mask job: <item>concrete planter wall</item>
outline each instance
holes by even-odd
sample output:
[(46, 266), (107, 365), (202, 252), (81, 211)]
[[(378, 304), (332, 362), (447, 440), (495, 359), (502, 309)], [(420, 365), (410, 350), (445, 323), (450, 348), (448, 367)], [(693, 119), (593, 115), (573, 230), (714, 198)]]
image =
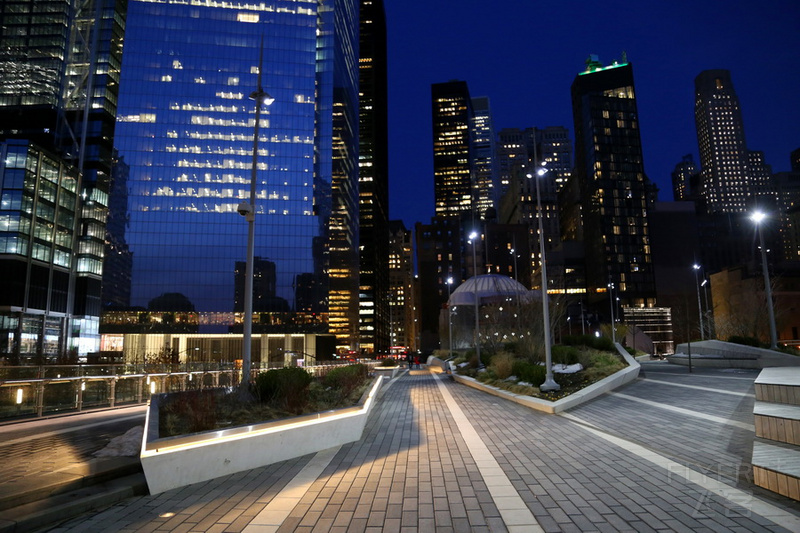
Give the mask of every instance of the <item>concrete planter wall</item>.
[(140, 458), (150, 493), (154, 494), (175, 488), (279, 462), (359, 440), (383, 379), (377, 376), (371, 387), (356, 406), (282, 420), (176, 437), (158, 439), (158, 406), (161, 395), (153, 396), (148, 410)]
[(629, 366), (575, 393), (553, 402), (530, 396), (521, 395), (496, 387), (482, 383), (472, 378), (453, 374), (454, 379), (460, 383), (509, 400), (533, 409), (552, 414), (556, 414), (595, 398), (607, 392), (637, 379), (640, 371), (640, 365), (622, 346), (616, 343), (617, 350)]

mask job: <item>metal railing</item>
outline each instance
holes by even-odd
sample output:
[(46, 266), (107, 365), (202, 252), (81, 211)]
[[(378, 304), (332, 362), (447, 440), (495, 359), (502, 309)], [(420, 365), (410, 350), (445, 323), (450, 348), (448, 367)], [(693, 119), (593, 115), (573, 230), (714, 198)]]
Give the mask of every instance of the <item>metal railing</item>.
[[(0, 367), (0, 421), (18, 418), (41, 417), (56, 414), (81, 412), (91, 409), (105, 408), (146, 403), (153, 394), (208, 388), (237, 386), (241, 381), (241, 369), (230, 363), (188, 363), (179, 365), (129, 364), (42, 366), (12, 366)], [(316, 376), (324, 375), (331, 369), (346, 363), (333, 363), (305, 367), (308, 372)], [(263, 371), (285, 366), (279, 363), (269, 364), (255, 364), (252, 369), (253, 376)], [(362, 361), (373, 366), (376, 361)]]

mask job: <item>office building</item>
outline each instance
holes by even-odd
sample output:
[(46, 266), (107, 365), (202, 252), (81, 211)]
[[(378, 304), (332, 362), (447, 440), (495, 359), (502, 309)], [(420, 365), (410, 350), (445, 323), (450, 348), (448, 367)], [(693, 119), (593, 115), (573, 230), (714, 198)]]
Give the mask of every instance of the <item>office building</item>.
[(612, 289), (621, 306), (654, 307), (656, 298), (648, 220), (648, 213), (653, 196), (653, 188), (644, 171), (637, 105), (632, 66), (626, 59), (604, 67), (595, 56), (590, 56), (585, 70), (576, 76), (571, 89), (576, 142), (575, 147), (576, 167), (572, 178), (582, 209), (578, 211), (585, 250), (587, 293), (590, 303), (608, 302), (608, 289)]
[(389, 246), (390, 252), (389, 257), (390, 289), (388, 301), (390, 309), (390, 342), (393, 347), (403, 347), (413, 350), (417, 349), (414, 322), (415, 317), (414, 278), (414, 267), (413, 232), (405, 228), (401, 220), (389, 221), (390, 237)]
[(431, 85), (432, 105), (435, 216), (461, 216), (466, 215), (474, 220), (478, 218), (475, 207), (476, 203), (476, 189), (473, 182), (474, 174), (473, 130), (474, 112), (466, 81), (451, 81)]
[[(0, 240), (5, 251), (0, 267), (5, 275), (14, 272), (14, 278), (27, 296), (20, 303), (16, 289), (0, 295), (0, 336), (8, 339), (5, 348), (12, 360), (49, 362), (69, 352), (72, 359), (98, 351), (105, 231), (112, 160), (112, 147), (126, 2), (114, 0), (44, 2), (36, 0), (0, 2), (0, 139), (10, 159), (3, 161), (1, 170), (8, 180), (3, 182), (3, 204), (0, 208)], [(18, 181), (20, 169), (26, 169), (24, 182)]]
[(731, 79), (730, 72), (726, 70), (708, 70), (700, 73), (695, 79), (695, 119), (700, 157), (701, 175), (701, 194), (709, 212), (724, 212), (733, 213), (746, 211), (751, 194), (752, 182), (748, 170), (748, 154), (740, 105)]
[(389, 206), (388, 159), (388, 120), (386, 36), (386, 24), (383, 0), (360, 0), (359, 110), (359, 215), (360, 237), (359, 344), (362, 351), (386, 353), (390, 344), (390, 300), (386, 297), (389, 293), (389, 243), (390, 239), (388, 221)]
[(479, 219), (489, 219), (495, 216), (499, 190), (499, 177), (497, 163), (496, 139), (490, 105), (489, 97), (477, 97), (472, 99), (472, 105), (474, 113), (472, 124), (472, 147), (474, 175), (475, 201), (475, 209)]
[[(241, 333), (243, 317), (236, 304), (237, 271), (246, 258), (248, 223), (236, 210), (249, 196), (252, 173), (256, 182), (254, 256), (263, 262), (261, 290), (267, 302), (253, 318), (253, 332), (278, 329), (300, 333), (317, 332), (321, 327), (336, 335), (339, 350), (356, 349), (358, 330), (358, 47), (358, 3), (347, 0), (324, 5), (311, 1), (278, 1), (238, 5), (222, 3), (197, 6), (186, 3), (130, 0), (129, 5), (115, 147), (129, 169), (125, 240), (132, 255), (130, 306), (140, 309), (164, 293), (181, 293), (195, 310), (199, 334)], [(257, 145), (257, 167), (253, 173), (256, 102), (248, 98), (258, 87), (259, 71), (263, 90), (275, 99), (271, 106), (261, 106)], [(254, 337), (254, 362), (265, 355), (266, 340)]]
[(674, 201), (682, 201), (695, 199), (699, 176), (699, 171), (694, 161), (692, 154), (686, 154), (676, 166), (671, 175), (673, 196)]

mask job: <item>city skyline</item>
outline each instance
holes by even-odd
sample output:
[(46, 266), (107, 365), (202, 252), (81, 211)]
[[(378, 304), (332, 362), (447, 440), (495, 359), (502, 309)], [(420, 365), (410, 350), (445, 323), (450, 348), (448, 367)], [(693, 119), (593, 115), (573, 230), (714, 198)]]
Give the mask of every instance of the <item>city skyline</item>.
[[(515, 0), (504, 5), (504, 10), (489, 10), (477, 2), (460, 3), (456, 11), (450, 3), (437, 1), (426, 6), (426, 17), (400, 9), (401, 3), (386, 2), (389, 45), (390, 216), (406, 223), (427, 222), (434, 213), (433, 161), (429, 95), (431, 85), (456, 79), (466, 81), (472, 97), (489, 97), (495, 129), (558, 126), (566, 126), (574, 140), (569, 86), (589, 55), (596, 54), (605, 65), (621, 58), (624, 51), (635, 68), (645, 171), (658, 188), (660, 201), (672, 201), (671, 172), (687, 153), (699, 159), (694, 117), (694, 79), (701, 71), (712, 69), (729, 69), (741, 103), (748, 149), (763, 151), (774, 172), (789, 170), (789, 153), (800, 146), (800, 108), (792, 89), (800, 83), (800, 76), (793, 64), (800, 40), (795, 29), (800, 21), (800, 9), (789, 2), (775, 2), (756, 10), (743, 1), (726, 3), (724, 11), (717, 12), (720, 6), (681, 2), (668, 4), (607, 2), (591, 11), (575, 1), (543, 7)], [(581, 29), (577, 38), (573, 28)]]

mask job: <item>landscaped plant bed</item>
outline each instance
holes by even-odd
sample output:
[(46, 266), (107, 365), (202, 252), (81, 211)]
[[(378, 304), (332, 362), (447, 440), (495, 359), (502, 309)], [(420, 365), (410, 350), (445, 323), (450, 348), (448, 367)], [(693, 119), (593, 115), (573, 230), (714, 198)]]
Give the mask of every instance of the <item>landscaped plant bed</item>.
[(637, 378), (640, 366), (622, 346), (616, 345), (619, 356), (613, 353), (584, 347), (579, 349), (580, 354), (572, 353), (571, 357), (576, 357), (583, 361), (584, 369), (577, 372), (567, 373), (554, 373), (554, 378), (560, 387), (559, 391), (541, 392), (538, 387), (544, 380), (546, 370), (543, 365), (518, 359), (506, 354), (492, 359), (491, 363), (484, 371), (465, 367), (454, 376), (457, 381), (512, 400), (546, 412), (555, 413), (572, 407)]
[[(281, 369), (262, 373), (253, 383), (252, 394), (256, 400), (240, 402), (241, 391), (214, 390), (185, 396), (164, 394), (153, 396), (148, 412), (141, 454), (141, 461), (150, 492), (155, 493), (313, 453), (360, 439), (369, 413), (383, 378), (370, 379), (362, 369), (344, 370), (317, 382), (294, 370)], [(307, 381), (307, 387), (294, 388)]]

